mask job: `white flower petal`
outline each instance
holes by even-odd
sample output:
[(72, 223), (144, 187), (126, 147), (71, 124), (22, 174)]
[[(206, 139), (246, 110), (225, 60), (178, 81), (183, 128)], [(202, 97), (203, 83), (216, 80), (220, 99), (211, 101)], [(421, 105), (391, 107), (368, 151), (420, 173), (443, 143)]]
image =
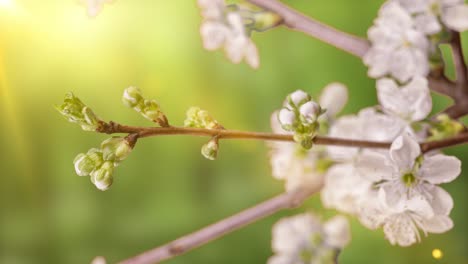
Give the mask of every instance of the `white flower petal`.
[(402, 215), (397, 215), (393, 217), (386, 221), (383, 227), (384, 232), (386, 237), (392, 245), (396, 244), (404, 247), (409, 246), (417, 242), (418, 238), (417, 230), (415, 229), (414, 224), (408, 216), (401, 214)]
[(437, 184), (451, 182), (460, 175), (461, 171), (461, 162), (458, 158), (441, 154), (437, 154), (430, 156), (425, 156), (421, 167), (418, 172), (419, 177), (433, 184)]
[(325, 233), (326, 239), (326, 243), (331, 246), (337, 248), (343, 248), (350, 242), (351, 238), (349, 223), (345, 217), (341, 216), (336, 216), (326, 222), (323, 227)]
[(433, 210), (436, 215), (446, 215), (448, 216), (453, 208), (453, 200), (450, 194), (439, 186), (435, 186), (429, 192), (432, 197), (431, 198), (430, 203)]
[(450, 217), (443, 215), (437, 215), (429, 219), (423, 219), (422, 224), (423, 228), (426, 232), (435, 233), (443, 233), (453, 228), (453, 222), (450, 218)]
[(388, 158), (384, 155), (380, 153), (372, 151), (366, 151), (356, 159), (356, 167), (357, 171), (361, 176), (366, 178), (371, 181), (376, 182), (380, 181), (384, 179), (391, 179), (393, 174), (393, 168), (388, 162)]
[(414, 138), (405, 133), (396, 139), (392, 143), (390, 150), (390, 156), (392, 160), (399, 170), (399, 171), (404, 172), (411, 171), (416, 158), (421, 154), (420, 146), (419, 145)]
[(445, 9), (442, 18), (443, 22), (450, 28), (456, 31), (461, 32), (466, 31), (468, 28), (468, 5), (466, 4), (462, 4)]
[(330, 117), (334, 117), (343, 109), (346, 104), (348, 100), (348, 89), (344, 84), (340, 83), (330, 83), (323, 89), (319, 101), (321, 107), (326, 109), (326, 115)]

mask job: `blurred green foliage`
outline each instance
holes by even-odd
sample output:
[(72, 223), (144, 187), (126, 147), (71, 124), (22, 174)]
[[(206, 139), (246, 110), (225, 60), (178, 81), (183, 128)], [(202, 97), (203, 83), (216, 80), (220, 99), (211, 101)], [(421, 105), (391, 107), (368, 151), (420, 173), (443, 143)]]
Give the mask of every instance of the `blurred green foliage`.
[[(253, 36), (261, 55), (261, 67), (256, 72), (243, 64), (235, 66), (226, 60), (221, 52), (207, 52), (202, 47), (198, 31), (200, 17), (194, 1), (119, 0), (109, 6), (96, 19), (88, 19), (84, 9), (71, 0), (0, 0), (0, 263), (15, 264), (42, 263), (88, 263), (95, 255), (103, 255), (112, 263), (169, 241), (282, 192), (283, 184), (270, 176), (268, 149), (264, 143), (247, 141), (222, 141), (218, 161), (205, 160), (200, 154), (200, 148), (208, 139), (181, 137), (160, 137), (141, 140), (132, 154), (116, 171), (114, 184), (108, 192), (98, 191), (86, 177), (78, 177), (74, 172), (72, 161), (76, 155), (100, 144), (107, 136), (82, 131), (76, 126), (67, 122), (54, 110), (53, 105), (60, 103), (65, 92), (72, 91), (95, 110), (100, 117), (128, 124), (150, 124), (121, 104), (120, 97), (124, 88), (135, 84), (149, 97), (156, 98), (173, 124), (182, 124), (186, 108), (195, 105), (208, 110), (227, 128), (268, 132), (270, 113), (279, 107), (286, 94), (296, 89), (304, 89), (316, 96), (328, 82), (339, 81), (347, 84), (351, 92), (345, 112), (351, 113), (376, 103), (374, 81), (366, 77), (366, 68), (359, 59), (302, 34), (281, 28)], [(468, 150), (466, 146), (449, 149), (447, 153), (457, 155), (464, 163), (464, 172), (456, 181), (444, 186), (453, 196), (456, 205), (452, 212), (455, 228), (446, 234), (429, 236), (416, 246), (405, 248), (390, 246), (380, 231), (369, 231), (353, 220), (353, 240), (340, 257), (341, 263), (468, 263), (468, 203)], [(271, 225), (281, 217), (305, 210), (323, 211), (327, 217), (336, 212), (321, 209), (319, 197), (315, 197), (302, 208), (277, 214), (185, 255), (172, 260), (167, 263), (265, 263), (270, 254)], [(383, 0), (368, 0), (355, 1), (344, 0), (322, 1), (290, 0), (286, 3), (324, 22), (351, 33), (364, 36)], [(434, 113), (444, 108), (451, 101), (436, 95)], [(434, 260), (430, 254), (435, 247), (445, 252), (442, 260)], [(464, 42), (468, 51), (468, 37), (465, 33)], [(450, 61), (448, 50), (444, 48), (446, 57)], [(449, 66), (448, 73), (453, 76), (453, 69)]]

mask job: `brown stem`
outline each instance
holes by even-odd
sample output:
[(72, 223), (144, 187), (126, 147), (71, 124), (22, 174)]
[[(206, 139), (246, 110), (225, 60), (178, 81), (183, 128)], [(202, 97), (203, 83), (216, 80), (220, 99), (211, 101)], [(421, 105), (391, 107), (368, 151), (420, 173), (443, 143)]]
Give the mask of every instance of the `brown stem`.
[[(222, 139), (245, 139), (269, 141), (277, 141), (294, 142), (293, 136), (286, 134), (279, 134), (271, 133), (228, 130), (224, 128), (216, 129), (189, 128), (183, 127), (143, 127), (122, 125), (111, 121), (110, 123), (100, 122), (98, 132), (107, 134), (122, 133), (127, 133), (136, 139), (139, 138), (164, 135), (185, 135), (215, 137)], [(314, 138), (314, 144), (321, 145), (330, 145), (348, 147), (371, 148), (381, 148), (386, 149), (391, 146), (391, 142), (382, 142), (326, 137), (318, 136)], [(449, 139), (425, 142), (420, 144), (421, 148), (424, 152), (438, 148), (442, 148), (460, 144), (468, 143), (468, 133), (464, 133)]]
[(369, 48), (369, 42), (362, 38), (345, 33), (306, 16), (299, 12), (276, 0), (247, 0), (251, 3), (263, 8), (271, 11), (277, 14), (283, 18), (283, 24), (289, 28), (295, 30), (302, 32), (306, 34), (338, 48), (351, 54), (358, 57), (363, 57)]
[(300, 189), (295, 191), (282, 194), (239, 213), (208, 226), (195, 232), (182, 237), (169, 243), (142, 253), (119, 263), (123, 264), (142, 264), (157, 263), (184, 253), (225, 235), (242, 227), (273, 214), (281, 210), (294, 208), (299, 206), (308, 198), (320, 190), (321, 186), (319, 183), (315, 188), (305, 189)]

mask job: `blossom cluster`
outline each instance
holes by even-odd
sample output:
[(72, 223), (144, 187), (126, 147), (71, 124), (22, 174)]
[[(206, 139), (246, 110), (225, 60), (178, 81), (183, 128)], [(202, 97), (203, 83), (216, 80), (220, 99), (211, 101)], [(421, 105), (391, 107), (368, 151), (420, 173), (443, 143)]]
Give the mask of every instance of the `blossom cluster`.
[(373, 26), (368, 30), (368, 37), (372, 44), (371, 48), (364, 57), (364, 63), (370, 68), (368, 73), (371, 77), (378, 78), (389, 76), (402, 83), (406, 83), (415, 77), (426, 77), (431, 69), (431, 60), (440, 59), (437, 45), (448, 40), (452, 31), (464, 31), (468, 29), (468, 5), (464, 4), (464, 0), (388, 0), (381, 8)]
[(198, 0), (198, 6), (200, 7), (203, 20), (200, 31), (203, 41), (203, 46), (208, 50), (215, 50), (223, 48), (228, 59), (237, 64), (244, 60), (253, 68), (259, 68), (259, 63), (258, 52), (254, 42), (249, 38), (250, 30), (245, 27), (243, 14), (247, 13), (246, 7), (235, 5), (228, 6), (224, 0)]
[(102, 142), (100, 149), (94, 148), (90, 149), (87, 153), (81, 153), (75, 158), (74, 163), (76, 173), (80, 176), (90, 176), (91, 182), (100, 190), (104, 191), (109, 189), (113, 182), (113, 172), (115, 167), (119, 165), (119, 163), (128, 157), (132, 150), (131, 144), (127, 139), (120, 137), (112, 137)]

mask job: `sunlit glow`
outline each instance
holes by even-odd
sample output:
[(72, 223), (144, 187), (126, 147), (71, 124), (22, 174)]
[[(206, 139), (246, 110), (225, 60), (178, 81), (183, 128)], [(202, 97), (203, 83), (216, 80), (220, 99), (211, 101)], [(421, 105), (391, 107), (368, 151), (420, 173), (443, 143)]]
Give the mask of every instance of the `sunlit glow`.
[(441, 259), (443, 256), (443, 252), (439, 249), (435, 249), (432, 251), (432, 255), (434, 259)]
[(13, 8), (14, 5), (13, 0), (0, 0), (0, 8)]

